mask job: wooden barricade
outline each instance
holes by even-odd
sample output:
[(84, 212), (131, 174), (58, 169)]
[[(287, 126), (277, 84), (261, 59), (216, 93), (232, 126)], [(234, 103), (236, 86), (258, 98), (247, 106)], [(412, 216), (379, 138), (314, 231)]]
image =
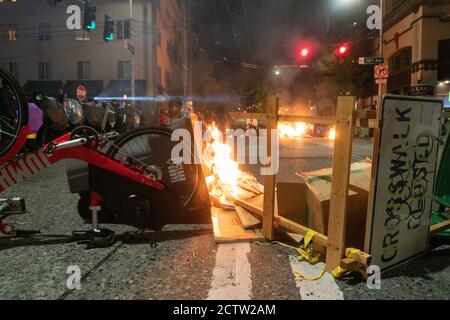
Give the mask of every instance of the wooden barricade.
[[(354, 127), (364, 127), (377, 128), (378, 124), (376, 111), (355, 111), (356, 97), (339, 97), (338, 101), (336, 117), (314, 117), (290, 115), (279, 115), (279, 100), (275, 98), (268, 98), (266, 108), (267, 113), (228, 113), (229, 117), (235, 119), (254, 119), (267, 121), (267, 129), (277, 129), (278, 121), (295, 122), (303, 122), (318, 125), (336, 126), (335, 148), (333, 160), (332, 193), (330, 208), (330, 213), (328, 235), (318, 234), (312, 239), (317, 245), (326, 248), (326, 269), (329, 273), (339, 266), (346, 267), (350, 264), (357, 263), (367, 267), (370, 263), (370, 255), (361, 251), (350, 258), (345, 256), (345, 234), (347, 218), (347, 206), (354, 131)], [(274, 206), (275, 198), (276, 175), (264, 176), (264, 203), (263, 210), (260, 214), (263, 220), (263, 235), (270, 240), (274, 240), (274, 229), (278, 228), (288, 232), (292, 232), (305, 235), (311, 230), (307, 227), (275, 214)], [(270, 136), (267, 143), (268, 153), (272, 152)]]

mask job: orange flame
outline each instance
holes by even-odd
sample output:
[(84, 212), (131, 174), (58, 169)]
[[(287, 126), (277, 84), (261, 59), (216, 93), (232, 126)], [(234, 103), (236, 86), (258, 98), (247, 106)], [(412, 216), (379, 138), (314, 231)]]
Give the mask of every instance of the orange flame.
[(232, 159), (232, 149), (221, 141), (221, 133), (214, 123), (207, 128), (211, 135), (211, 142), (207, 143), (206, 150), (205, 164), (209, 168), (211, 175), (206, 178), (210, 193), (220, 198), (224, 203), (231, 199), (235, 199), (240, 196), (242, 189), (238, 186), (242, 183), (246, 183), (256, 181), (254, 177), (241, 171), (237, 162)]

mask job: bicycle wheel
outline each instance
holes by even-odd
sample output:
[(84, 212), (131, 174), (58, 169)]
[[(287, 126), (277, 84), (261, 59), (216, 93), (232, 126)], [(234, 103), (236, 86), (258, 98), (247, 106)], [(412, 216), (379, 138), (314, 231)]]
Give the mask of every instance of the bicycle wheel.
[[(168, 191), (172, 193), (180, 202), (183, 207), (187, 206), (197, 192), (200, 178), (198, 165), (174, 163), (171, 158), (172, 148), (179, 143), (171, 141), (171, 136), (172, 130), (165, 128), (155, 127), (153, 128), (139, 128), (131, 131), (117, 138), (114, 143), (107, 152), (107, 156), (120, 162), (126, 166), (134, 169), (163, 183)], [(191, 150), (189, 145), (188, 150)]]
[(13, 147), (17, 140), (22, 127), (28, 124), (28, 106), (25, 97), (25, 95), (20, 85), (14, 77), (7, 71), (1, 68), (0, 69), (0, 157), (5, 154)]

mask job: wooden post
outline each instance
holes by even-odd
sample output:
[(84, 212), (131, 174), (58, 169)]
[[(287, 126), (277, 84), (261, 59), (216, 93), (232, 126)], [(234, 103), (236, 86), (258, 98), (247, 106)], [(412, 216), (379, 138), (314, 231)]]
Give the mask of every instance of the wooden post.
[[(263, 236), (269, 240), (274, 240), (274, 217), (275, 196), (276, 174), (272, 175), (264, 176), (264, 194), (263, 217)], [(268, 156), (272, 155), (273, 150), (271, 146), (272, 136), (272, 129), (277, 129), (278, 123), (278, 117), (279, 99), (275, 97), (269, 97), (266, 103), (267, 121), (267, 143), (266, 148)]]
[(365, 252), (370, 253), (370, 242), (372, 230), (373, 218), (373, 204), (375, 194), (376, 186), (376, 179), (378, 163), (379, 149), (379, 139), (381, 120), (381, 111), (382, 105), (381, 100), (377, 106), (376, 115), (376, 119), (378, 126), (374, 128), (373, 145), (372, 157), (371, 176), (370, 189), (368, 199), (368, 203), (366, 223), (365, 240), (364, 248)]
[(331, 199), (329, 215), (328, 236), (328, 240), (326, 258), (326, 268), (327, 272), (331, 272), (340, 265), (345, 253), (346, 223), (348, 195), (352, 155), (352, 147), (354, 131), (354, 110), (356, 102), (356, 97), (339, 97), (337, 103), (336, 126), (336, 138), (334, 148)]

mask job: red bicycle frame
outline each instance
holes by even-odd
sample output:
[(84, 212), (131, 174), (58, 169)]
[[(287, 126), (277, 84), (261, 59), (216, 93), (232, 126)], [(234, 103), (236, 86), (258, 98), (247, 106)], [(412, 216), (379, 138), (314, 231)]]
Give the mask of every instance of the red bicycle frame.
[(112, 172), (150, 187), (159, 190), (164, 190), (163, 184), (128, 168), (117, 161), (109, 158), (107, 156), (95, 149), (95, 144), (91, 144), (91, 148), (83, 144), (83, 139), (70, 140), (70, 133), (64, 135), (45, 146), (16, 160), (9, 161), (14, 155), (18, 153), (25, 143), (30, 127), (22, 127), (17, 141), (11, 150), (0, 159), (0, 164), (6, 161), (8, 161), (0, 170), (0, 193), (13, 186), (29, 178), (38, 174), (59, 161), (67, 159), (76, 159), (105, 170)]

